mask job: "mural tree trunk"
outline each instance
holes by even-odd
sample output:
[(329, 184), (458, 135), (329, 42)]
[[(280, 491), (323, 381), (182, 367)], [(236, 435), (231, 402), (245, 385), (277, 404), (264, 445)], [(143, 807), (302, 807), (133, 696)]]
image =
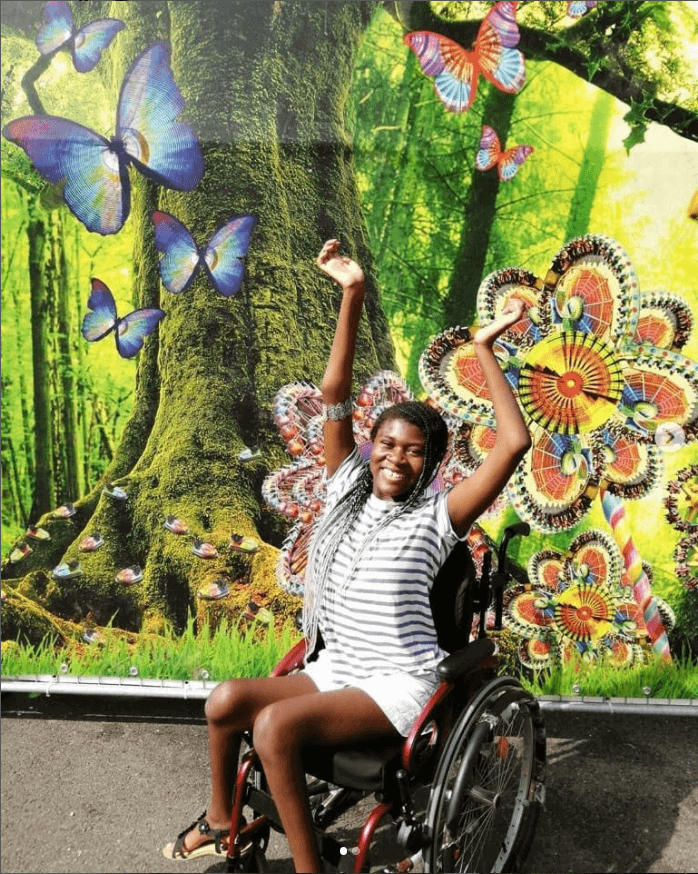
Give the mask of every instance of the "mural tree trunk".
[(52, 288), (47, 273), (47, 250), (50, 246), (50, 234), (49, 219), (39, 205), (38, 198), (30, 196), (28, 201), (29, 217), (27, 228), (28, 248), (28, 267), (31, 301), (32, 357), (34, 409), (35, 485), (30, 515), (34, 517), (47, 511), (56, 499), (53, 463), (53, 441), (50, 393), (50, 320)]
[[(361, 326), (357, 356), (363, 375), (394, 363), (387, 325), (379, 307), (353, 173), (351, 144), (344, 130), (343, 113), (355, 49), (371, 14), (371, 3), (226, 3), (209, 3), (156, 2), (133, 4), (101, 4), (98, 15), (120, 17), (128, 26), (104, 63), (115, 95), (132, 57), (159, 38), (171, 42), (173, 74), (186, 100), (186, 118), (200, 138), (207, 168), (199, 187), (191, 193), (164, 191), (149, 183), (135, 182), (130, 220), (135, 225), (135, 305), (163, 307), (166, 316), (139, 355), (133, 411), (104, 480), (76, 504), (76, 515), (65, 520), (46, 515), (39, 521), (52, 537), (17, 564), (6, 563), (3, 577), (21, 595), (61, 618), (90, 619), (128, 629), (157, 629), (165, 618), (182, 628), (189, 612), (218, 606), (195, 599), (199, 586), (224, 576), (242, 604), (253, 590), (267, 603), (274, 595), (279, 615), (297, 608), (296, 600), (282, 594), (274, 583), (274, 567), (282, 532), (281, 522), (261, 504), (260, 486), (269, 469), (285, 461), (271, 412), (275, 392), (289, 380), (321, 380), (334, 329), (339, 296), (313, 262), (323, 240), (334, 236), (366, 268), (368, 280), (366, 316)], [(257, 216), (242, 289), (232, 300), (219, 297), (202, 275), (184, 295), (169, 295), (160, 285), (150, 212), (156, 208), (170, 212), (186, 224), (200, 245), (225, 221), (244, 212)], [(167, 514), (184, 518), (193, 533), (216, 546), (220, 557), (207, 562), (192, 555), (191, 541), (163, 528)], [(252, 558), (228, 551), (230, 532), (256, 537), (263, 548)], [(84, 574), (72, 580), (56, 580), (50, 573), (55, 563), (79, 559)], [(125, 587), (114, 581), (117, 570), (138, 563), (145, 574), (139, 586)], [(93, 553), (78, 553), (80, 538), (98, 530), (106, 544)], [(245, 464), (237, 459), (244, 445), (260, 443), (263, 457)], [(123, 486), (129, 499), (117, 502), (101, 491), (105, 480)], [(9, 621), (5, 635), (16, 630)]]
[[(472, 325), (475, 321), (477, 292), (483, 277), (491, 230), (495, 219), (500, 182), (496, 172), (492, 170), (485, 173), (477, 172), (473, 174), (462, 219), (462, 230), (459, 248), (455, 260), (448, 294), (444, 302), (445, 322), (449, 325)], [(505, 149), (515, 105), (515, 98), (491, 87), (483, 112), (483, 119), (498, 132), (503, 149)]]
[(612, 119), (613, 99), (607, 92), (599, 91), (595, 100), (589, 128), (589, 133), (573, 197), (570, 206), (564, 240), (572, 239), (590, 232), (590, 218), (606, 152), (606, 143)]

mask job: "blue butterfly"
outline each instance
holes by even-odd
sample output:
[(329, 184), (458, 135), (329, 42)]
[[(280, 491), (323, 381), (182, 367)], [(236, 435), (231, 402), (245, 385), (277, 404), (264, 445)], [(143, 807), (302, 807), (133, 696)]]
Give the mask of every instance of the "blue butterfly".
[(69, 47), (72, 53), (73, 61), (76, 70), (83, 73), (92, 70), (99, 61), (102, 51), (107, 48), (116, 34), (125, 27), (125, 23), (117, 19), (102, 19), (94, 21), (79, 29), (74, 27), (72, 14), (68, 2), (50, 0), (46, 5), (44, 12), (44, 24), (40, 27), (35, 40), (39, 52), (44, 55), (50, 55), (65, 47)]
[(155, 226), (155, 243), (159, 251), (164, 253), (160, 261), (160, 272), (163, 283), (168, 291), (176, 294), (185, 291), (191, 284), (201, 266), (217, 291), (224, 297), (230, 297), (238, 291), (244, 274), (244, 266), (240, 258), (248, 252), (251, 233), (256, 223), (256, 218), (248, 214), (233, 218), (216, 231), (207, 246), (198, 248), (186, 226), (166, 212), (157, 211), (151, 215)]
[(63, 183), (63, 197), (67, 205), (88, 230), (105, 235), (118, 233), (130, 212), (129, 164), (133, 164), (143, 175), (166, 187), (188, 191), (197, 186), (204, 172), (203, 158), (198, 141), (189, 126), (177, 120), (184, 107), (184, 100), (174, 80), (169, 62), (169, 50), (161, 43), (156, 43), (138, 56), (124, 76), (118, 104), (116, 135), (110, 141), (99, 134), (68, 119), (52, 116), (26, 116), (10, 122), (3, 128), (3, 136), (19, 145), (28, 155), (38, 172), (51, 183)]
[(114, 331), (117, 352), (124, 358), (133, 358), (141, 348), (145, 337), (151, 333), (165, 314), (160, 308), (148, 308), (136, 310), (122, 318), (118, 317), (114, 298), (109, 288), (100, 279), (94, 278), (90, 281), (92, 288), (87, 307), (93, 311), (84, 316), (81, 332), (87, 341), (98, 341)]

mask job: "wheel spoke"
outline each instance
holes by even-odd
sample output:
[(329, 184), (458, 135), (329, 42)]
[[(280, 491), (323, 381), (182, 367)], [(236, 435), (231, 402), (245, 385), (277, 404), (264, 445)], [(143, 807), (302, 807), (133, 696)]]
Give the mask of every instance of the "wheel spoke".
[(515, 855), (518, 862), (527, 848), (529, 829), (524, 827), (537, 816), (539, 804), (529, 804), (527, 799), (534, 772), (542, 774), (543, 761), (536, 761), (544, 742), (541, 719), (534, 725), (529, 698), (514, 680), (503, 678), (490, 683), (464, 713), (448, 741), (438, 768), (426, 820), (434, 840), (424, 856), (428, 871), (467, 872), (503, 871)]

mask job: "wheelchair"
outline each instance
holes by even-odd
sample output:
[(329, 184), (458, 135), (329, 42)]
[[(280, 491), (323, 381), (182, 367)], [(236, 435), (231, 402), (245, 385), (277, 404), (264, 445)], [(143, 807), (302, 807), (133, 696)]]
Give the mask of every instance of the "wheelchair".
[[(437, 667), (441, 682), (405, 738), (379, 745), (305, 749), (303, 756), (310, 802), (321, 857), (337, 871), (370, 871), (369, 849), (377, 829), (385, 821), (393, 826), (406, 857), (390, 870), (408, 872), (421, 862), (425, 872), (489, 872), (522, 871), (544, 801), (544, 780), (546, 745), (544, 723), (538, 703), (513, 677), (497, 676), (496, 644), (486, 636), (486, 616), (492, 597), (495, 607), (495, 628), (501, 628), (502, 592), (508, 580), (506, 550), (512, 536), (529, 534), (527, 522), (507, 527), (497, 550), (497, 570), (491, 574), (491, 551), (484, 555), (479, 581), (467, 543), (458, 544), (440, 571), (432, 586), (431, 605), (440, 646), (449, 654)], [(225, 871), (266, 871), (265, 853), (271, 829), (284, 833), (249, 733), (244, 737), (249, 749), (241, 759), (235, 783), (231, 831)], [(355, 846), (348, 846), (327, 831), (347, 809), (373, 793), (377, 802), (361, 827)], [(302, 667), (307, 641), (301, 640), (276, 667), (271, 675), (282, 676)], [(462, 640), (469, 641), (474, 614), (480, 612), (478, 638), (462, 647)], [(417, 792), (429, 796), (418, 812), (415, 800)], [(243, 816), (244, 807), (253, 811), (249, 823)]]

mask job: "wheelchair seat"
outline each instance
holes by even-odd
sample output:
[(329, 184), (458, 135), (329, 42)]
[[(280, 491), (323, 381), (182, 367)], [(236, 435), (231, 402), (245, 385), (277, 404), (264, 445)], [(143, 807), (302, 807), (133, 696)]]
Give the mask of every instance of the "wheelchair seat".
[(397, 738), (393, 741), (375, 742), (371, 745), (351, 746), (335, 748), (309, 747), (303, 752), (302, 759), (306, 773), (332, 784), (352, 789), (368, 792), (383, 792), (394, 777), (401, 763), (401, 755), (404, 739)]
[[(374, 741), (370, 743), (332, 748), (322, 747), (307, 747), (302, 756), (305, 771), (315, 777), (347, 788), (370, 792), (386, 792), (394, 782), (396, 772), (404, 763), (404, 754), (406, 739), (398, 736), (387, 741)], [(489, 639), (480, 639), (468, 644), (462, 649), (446, 657), (437, 667), (437, 672), (442, 680), (441, 697), (449, 691), (448, 686), (453, 685), (483, 663), (495, 650), (495, 644)], [(422, 716), (429, 716), (429, 702)]]

